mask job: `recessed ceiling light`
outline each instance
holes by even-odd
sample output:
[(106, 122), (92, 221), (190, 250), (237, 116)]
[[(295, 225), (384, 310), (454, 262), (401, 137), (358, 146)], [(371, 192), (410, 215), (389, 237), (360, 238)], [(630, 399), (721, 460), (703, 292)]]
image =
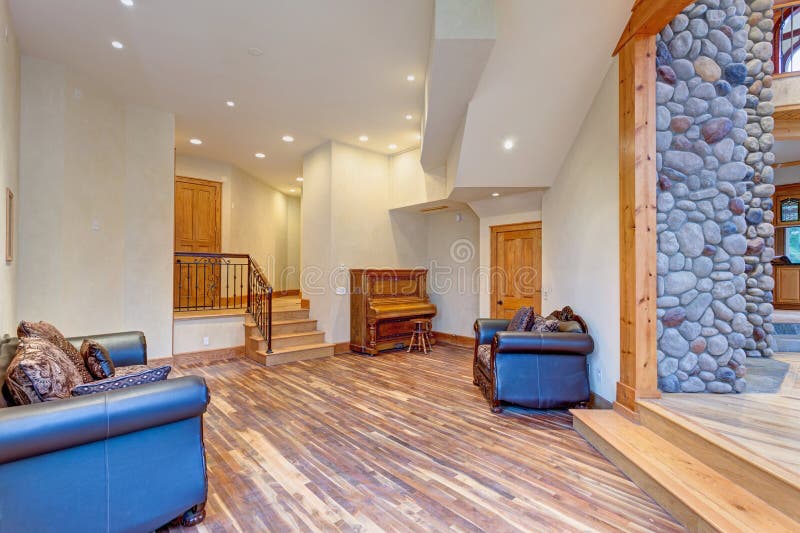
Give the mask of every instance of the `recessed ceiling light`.
[(124, 5), (128, 7), (133, 7), (134, 3), (133, 0), (120, 0), (120, 2)]
[(226, 105), (229, 107), (234, 107), (236, 105), (234, 101), (229, 100), (229, 101), (226, 102)]
[(513, 149), (515, 145), (515, 141), (513, 139), (509, 138), (503, 141), (503, 148), (508, 151), (512, 150)]
[(399, 147), (395, 144), (390, 144), (389, 146), (388, 144), (388, 149), (391, 150), (395, 150)]
[(416, 136), (416, 140), (420, 141), (422, 139), (422, 135), (419, 133), (417, 133)]
[(256, 158), (262, 159), (266, 157), (267, 156), (263, 153), (259, 152), (254, 154)]
[(296, 181), (301, 182), (305, 181), (303, 177), (298, 177), (297, 176)]
[(491, 193), (491, 196), (494, 197), (499, 197), (500, 195), (500, 193), (496, 192)]
[(412, 82), (416, 79), (414, 75), (408, 75), (406, 79), (408, 80), (406, 81)]
[(203, 141), (197, 138), (193, 138), (188, 141), (192, 144), (196, 145), (200, 145), (204, 142)]
[(292, 193), (296, 192), (296, 189), (294, 188), (292, 188), (288, 190), (290, 191), (288, 192)]
[(283, 141), (289, 143), (293, 142), (295, 138), (289, 135), (284, 135), (282, 138)]
[(411, 114), (406, 114), (405, 117), (406, 120), (411, 120), (413, 119), (413, 115)]
[(369, 139), (369, 137), (365, 135), (361, 135), (359, 138), (359, 141), (363, 142), (367, 142)]
[(112, 47), (113, 47), (116, 49), (121, 49), (125, 46), (120, 42), (115, 40), (111, 42)]
[(259, 56), (263, 55), (263, 50), (260, 50), (262, 49), (255, 47), (253, 47), (248, 49), (248, 54), (252, 56)]

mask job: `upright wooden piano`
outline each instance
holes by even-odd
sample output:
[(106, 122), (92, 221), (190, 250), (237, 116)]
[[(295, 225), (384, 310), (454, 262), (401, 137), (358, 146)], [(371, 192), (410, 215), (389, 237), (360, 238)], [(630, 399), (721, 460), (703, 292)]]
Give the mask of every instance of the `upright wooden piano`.
[[(427, 269), (404, 270), (392, 269), (350, 269), (351, 304), (350, 309), (351, 337), (350, 350), (374, 355), (383, 350), (407, 347), (413, 328), (410, 320), (424, 318), (430, 319), (436, 315), (436, 306), (430, 302), (427, 293)], [(432, 337), (431, 342), (436, 343)]]

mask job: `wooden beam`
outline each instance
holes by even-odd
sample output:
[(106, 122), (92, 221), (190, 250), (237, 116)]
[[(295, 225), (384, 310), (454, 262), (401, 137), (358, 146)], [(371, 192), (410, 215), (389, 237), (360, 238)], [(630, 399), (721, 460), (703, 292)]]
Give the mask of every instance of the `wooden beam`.
[(637, 0), (632, 7), (632, 14), (612, 55), (617, 55), (622, 49), (633, 37), (638, 35), (653, 36), (660, 32), (670, 22), (687, 6), (692, 3), (692, 0)]
[(779, 168), (785, 168), (797, 166), (800, 166), (800, 161), (789, 161), (791, 162), (776, 163), (774, 166), (776, 169)]
[(637, 35), (627, 41), (619, 55), (619, 76), (620, 180), (619, 184), (620, 222), (620, 380), (617, 384), (617, 395), (615, 405), (628, 415), (637, 411), (636, 400), (640, 398), (659, 398), (660, 394), (657, 384), (656, 283), (656, 186), (657, 178), (656, 167), (655, 90), (656, 84), (655, 47), (655, 35)]
[(800, 140), (800, 119), (795, 119), (791, 120), (776, 120), (773, 132), (775, 140)]

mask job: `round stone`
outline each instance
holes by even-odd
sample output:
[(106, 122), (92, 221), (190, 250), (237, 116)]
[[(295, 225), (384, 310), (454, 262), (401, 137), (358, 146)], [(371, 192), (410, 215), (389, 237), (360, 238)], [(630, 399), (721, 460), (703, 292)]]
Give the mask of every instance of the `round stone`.
[(669, 46), (669, 50), (673, 58), (684, 58), (689, 52), (693, 43), (693, 35), (688, 31), (682, 31), (675, 36)]
[[(726, 80), (733, 85), (740, 85), (744, 83), (747, 76), (747, 68), (745, 64), (741, 63), (732, 63), (725, 66), (724, 75)], [(686, 38), (683, 38), (682, 44), (686, 42)], [(691, 39), (691, 35), (689, 34), (688, 38)], [(682, 46), (678, 49), (682, 51)]]
[(704, 278), (710, 274), (713, 269), (713, 261), (707, 257), (701, 256), (694, 259), (692, 264), (692, 268), (693, 272), (697, 278)]
[(678, 252), (680, 248), (680, 246), (675, 234), (675, 233), (668, 231), (664, 231), (658, 235), (659, 247), (660, 251), (668, 255), (672, 255)]
[(721, 141), (731, 130), (733, 126), (732, 122), (729, 118), (721, 117), (709, 120), (703, 124), (701, 132), (705, 141), (711, 144)]
[(659, 377), (658, 382), (658, 387), (661, 391), (669, 393), (675, 393), (680, 392), (681, 388), (680, 382), (675, 374), (671, 374), (663, 377)]
[(682, 382), (680, 385), (682, 392), (691, 393), (703, 392), (706, 388), (706, 384), (698, 377), (694, 376), (690, 376), (687, 380)]
[(679, 295), (695, 287), (697, 280), (696, 276), (692, 272), (682, 271), (680, 272), (673, 272), (666, 276), (665, 283), (665, 292), (670, 295)]
[(751, 50), (755, 58), (761, 61), (770, 61), (772, 57), (773, 49), (772, 43), (767, 41), (762, 41), (756, 43)]
[(706, 241), (712, 244), (718, 244), (721, 240), (721, 236), (720, 229), (717, 223), (710, 220), (706, 220), (702, 226), (703, 230), (703, 234)]
[(743, 235), (739, 234), (733, 234), (723, 237), (722, 244), (723, 249), (729, 254), (733, 256), (739, 256), (744, 254), (747, 249), (747, 241)]
[(707, 353), (700, 353), (698, 357), (698, 362), (700, 369), (709, 372), (714, 372), (718, 369), (718, 365), (716, 360)]
[(728, 348), (728, 342), (726, 338), (722, 335), (715, 335), (707, 339), (707, 351), (712, 355), (718, 356), (723, 354)]
[(711, 393), (716, 393), (720, 394), (729, 393), (733, 390), (732, 384), (724, 383), (717, 381), (711, 381), (706, 386), (706, 390)]
[(663, 156), (663, 162), (664, 166), (674, 169), (686, 175), (692, 174), (700, 170), (705, 166), (702, 158), (696, 154), (691, 152), (669, 150)]
[(669, 125), (669, 129), (674, 133), (684, 133), (692, 126), (693, 120), (691, 117), (683, 115), (673, 116)]
[(664, 332), (659, 343), (661, 350), (665, 353), (673, 357), (682, 358), (689, 350), (689, 344), (677, 330), (673, 329), (667, 329)]
[(701, 56), (694, 61), (693, 66), (696, 73), (706, 82), (715, 82), (721, 78), (722, 72), (721, 68), (711, 57)]
[(700, 225), (695, 223), (687, 223), (676, 234), (678, 243), (680, 247), (680, 251), (686, 256), (692, 258), (700, 256), (702, 254), (705, 243), (702, 229)]
[[(733, 181), (740, 181), (744, 179), (748, 172), (748, 166), (741, 162), (736, 161), (721, 165), (717, 172), (717, 178), (720, 180), (732, 182)], [(730, 119), (718, 119), (721, 120), (725, 120), (730, 124)], [(729, 127), (728, 131), (730, 131)]]
[(686, 318), (684, 309), (680, 307), (676, 307), (667, 310), (664, 315), (662, 319), (662, 323), (664, 327), (676, 327), (681, 325)]

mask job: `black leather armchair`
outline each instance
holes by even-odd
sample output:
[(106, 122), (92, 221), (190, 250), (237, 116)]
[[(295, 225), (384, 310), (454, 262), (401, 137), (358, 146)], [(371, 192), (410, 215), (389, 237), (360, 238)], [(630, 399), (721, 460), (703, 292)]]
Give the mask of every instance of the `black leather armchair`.
[[(32, 531), (43, 532), (80, 532), (89, 531), (118, 532), (151, 531), (177, 518), (183, 525), (194, 525), (203, 520), (207, 486), (202, 417), (209, 401), (209, 392), (203, 379), (193, 375), (120, 390), (42, 403), (0, 409), (0, 532)], [(139, 332), (91, 336), (106, 345), (116, 367), (147, 362), (145, 337)], [(4, 382), (6, 369), (16, 350), (17, 338), (5, 338), (0, 345), (0, 385)], [(83, 337), (69, 340), (78, 347)]]
[(566, 331), (550, 333), (505, 331), (510, 320), (494, 319), (478, 319), (475, 323), (475, 346), (473, 366), (473, 383), (480, 387), (493, 412), (502, 412), (501, 401), (537, 409), (563, 408), (587, 403), (590, 395), (586, 356), (594, 350), (593, 338), (587, 333), (586, 323), (567, 307), (552, 314), (564, 324), (570, 324)]

